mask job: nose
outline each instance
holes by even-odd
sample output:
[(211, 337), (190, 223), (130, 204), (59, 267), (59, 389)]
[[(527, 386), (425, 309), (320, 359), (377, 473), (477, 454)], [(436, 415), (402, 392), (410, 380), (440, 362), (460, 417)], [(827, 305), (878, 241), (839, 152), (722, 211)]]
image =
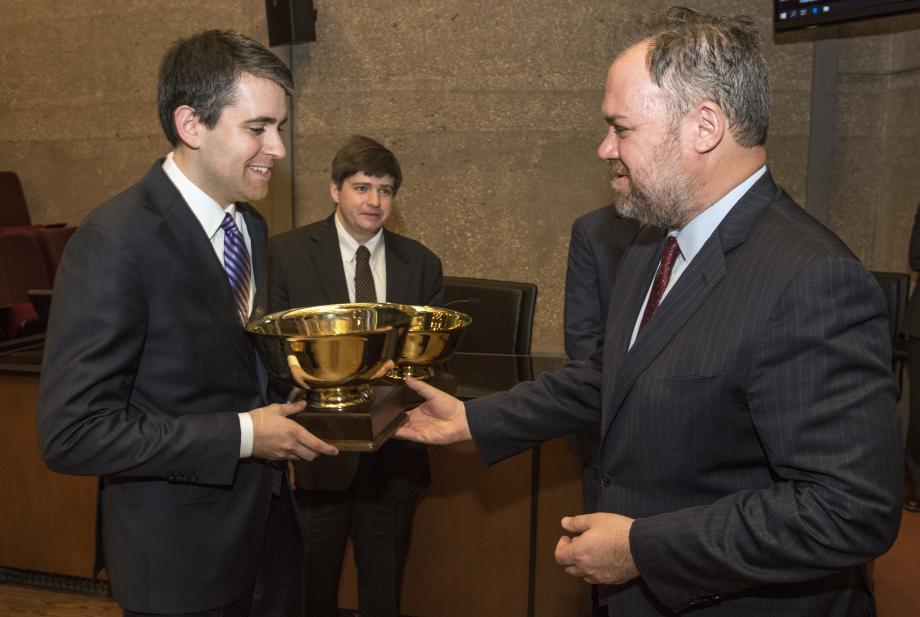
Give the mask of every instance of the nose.
[(263, 145), (263, 151), (270, 156), (276, 159), (283, 159), (286, 155), (286, 150), (280, 131), (276, 130), (266, 130), (265, 134), (267, 135)]
[(597, 152), (598, 156), (603, 160), (615, 160), (619, 158), (618, 147), (618, 139), (614, 130), (611, 127), (607, 132), (604, 138), (598, 147)]
[(372, 187), (367, 193), (367, 204), (373, 207), (380, 207), (380, 198), (379, 191)]

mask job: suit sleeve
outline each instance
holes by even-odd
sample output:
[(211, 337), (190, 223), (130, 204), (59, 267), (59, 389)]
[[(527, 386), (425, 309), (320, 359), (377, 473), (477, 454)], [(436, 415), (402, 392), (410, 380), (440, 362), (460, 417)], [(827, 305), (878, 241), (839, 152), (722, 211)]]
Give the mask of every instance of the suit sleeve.
[(474, 399), (465, 404), (472, 438), (484, 463), (492, 464), (550, 439), (599, 422), (602, 372), (593, 359), (569, 363), (559, 371), (542, 374), (536, 381), (520, 383), (510, 390)]
[(769, 584), (812, 580), (864, 562), (884, 552), (895, 539), (899, 525), (902, 455), (897, 422), (884, 299), (869, 275), (855, 260), (826, 258), (812, 263), (794, 276), (772, 309), (769, 323), (755, 349), (744, 401), (764, 453), (773, 481), (766, 489), (738, 491), (709, 504), (635, 520), (630, 536), (631, 550), (643, 579), (662, 602), (676, 611), (696, 602)]
[(595, 349), (597, 341), (602, 337), (606, 316), (601, 314), (600, 285), (597, 259), (585, 228), (584, 219), (577, 219), (572, 228), (568, 255), (565, 284), (564, 325), (565, 351), (570, 358), (577, 359), (589, 357)]
[(130, 403), (135, 377), (143, 359), (149, 311), (142, 279), (143, 270), (132, 247), (113, 230), (89, 223), (82, 225), (68, 243), (56, 278), (51, 318), (46, 339), (38, 405), (38, 437), (44, 457), (51, 470), (91, 476), (115, 474), (138, 477), (167, 477), (182, 470), (194, 470), (195, 482), (226, 485), (232, 483), (239, 457), (240, 437), (239, 421), (235, 413), (184, 414), (179, 410), (140, 409)]

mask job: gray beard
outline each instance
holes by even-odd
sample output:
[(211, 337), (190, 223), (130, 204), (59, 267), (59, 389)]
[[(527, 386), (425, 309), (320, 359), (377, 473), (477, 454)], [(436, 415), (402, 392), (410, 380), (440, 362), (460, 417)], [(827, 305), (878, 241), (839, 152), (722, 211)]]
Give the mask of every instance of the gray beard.
[[(680, 228), (691, 219), (689, 203), (691, 194), (689, 181), (672, 168), (657, 186), (651, 189), (639, 186), (636, 182), (630, 182), (630, 190), (628, 194), (620, 190), (615, 183), (610, 183), (615, 192), (614, 207), (620, 216), (634, 220), (641, 225), (649, 225), (665, 229)], [(618, 162), (611, 162), (610, 167), (612, 174), (616, 170), (626, 169)]]
[(687, 216), (683, 209), (681, 199), (670, 191), (665, 195), (653, 195), (633, 185), (632, 190), (628, 195), (617, 190), (614, 206), (618, 214), (623, 217), (634, 220), (641, 225), (649, 225), (665, 229), (677, 228), (681, 227), (686, 223)]

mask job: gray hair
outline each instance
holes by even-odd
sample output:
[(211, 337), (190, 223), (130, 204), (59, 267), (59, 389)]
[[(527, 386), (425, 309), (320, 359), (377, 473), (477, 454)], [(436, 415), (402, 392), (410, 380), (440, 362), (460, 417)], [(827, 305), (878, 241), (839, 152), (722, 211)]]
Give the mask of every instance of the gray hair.
[(704, 14), (685, 7), (674, 7), (653, 18), (635, 33), (634, 42), (647, 41), (649, 45), (647, 64), (651, 79), (666, 92), (669, 107), (675, 122), (688, 113), (693, 106), (704, 100), (711, 100), (721, 107), (728, 121), (729, 129), (735, 140), (742, 148), (763, 145), (766, 141), (769, 123), (770, 97), (766, 62), (760, 51), (760, 35), (749, 17), (722, 17)]

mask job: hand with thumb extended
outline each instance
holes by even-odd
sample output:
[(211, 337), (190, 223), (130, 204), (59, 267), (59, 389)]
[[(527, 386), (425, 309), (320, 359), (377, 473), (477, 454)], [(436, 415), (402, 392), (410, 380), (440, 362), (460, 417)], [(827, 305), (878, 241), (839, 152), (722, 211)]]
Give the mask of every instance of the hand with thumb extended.
[(396, 432), (395, 437), (429, 444), (448, 444), (472, 439), (468, 425), (465, 406), (460, 400), (422, 381), (407, 378), (406, 385), (422, 397), (424, 402), (407, 413), (407, 420)]
[(304, 410), (306, 403), (302, 401), (294, 403), (274, 404), (248, 411), (253, 427), (253, 457), (271, 460), (306, 460), (311, 461), (321, 454), (332, 455), (338, 454), (338, 450), (333, 446), (319, 439), (302, 426), (288, 417)]

